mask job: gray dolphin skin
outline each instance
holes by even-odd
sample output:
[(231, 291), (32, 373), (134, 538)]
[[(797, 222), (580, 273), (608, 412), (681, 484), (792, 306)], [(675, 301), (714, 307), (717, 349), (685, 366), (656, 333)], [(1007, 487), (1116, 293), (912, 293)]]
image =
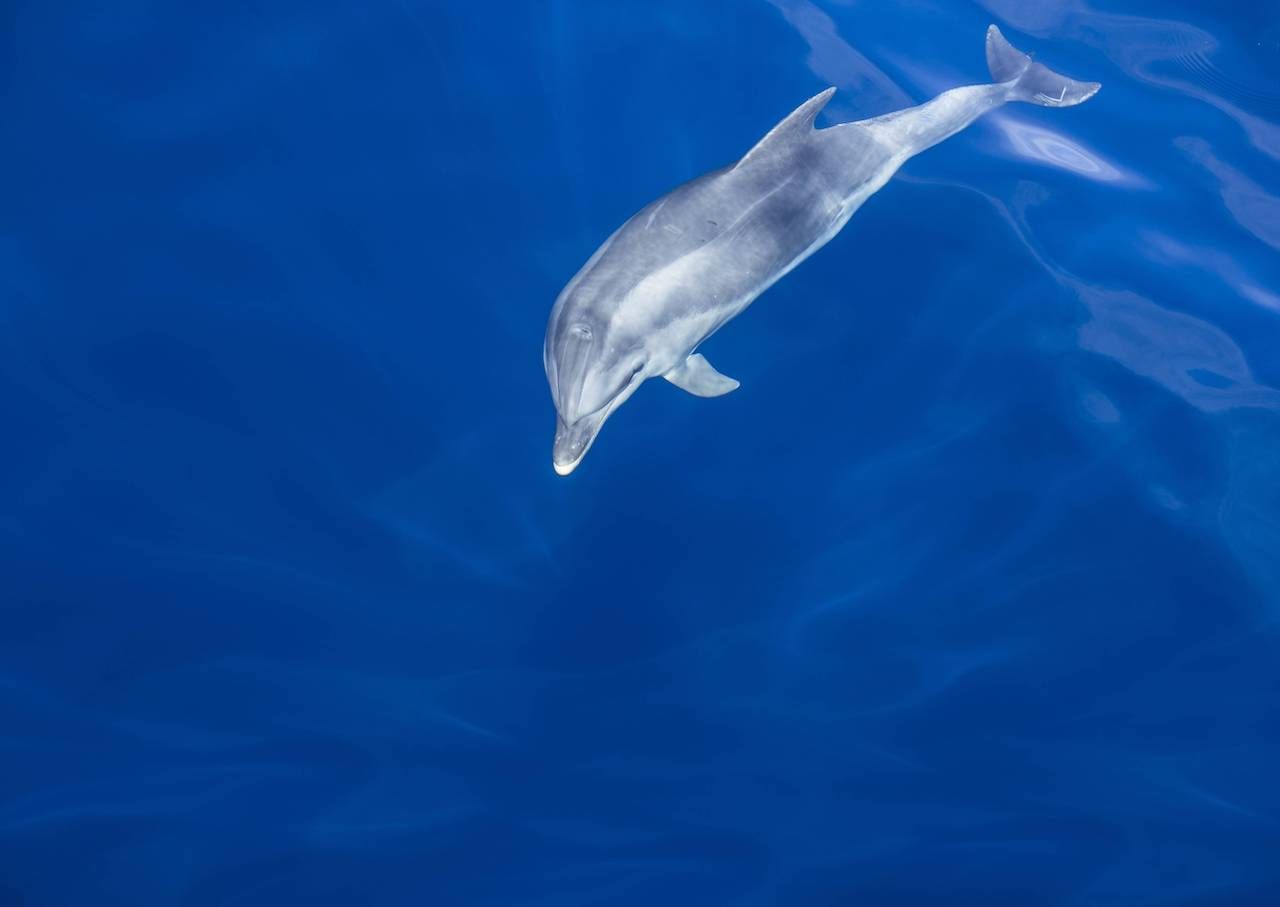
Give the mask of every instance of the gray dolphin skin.
[(1098, 91), (1100, 84), (1066, 79), (1012, 47), (993, 24), (986, 35), (986, 56), (993, 83), (950, 89), (925, 104), (865, 120), (816, 129), (813, 121), (835, 92), (834, 86), (813, 97), (780, 122), (738, 162), (690, 181), (640, 210), (605, 241), (559, 295), (550, 316), (544, 344), (544, 365), (557, 413), (552, 465), (559, 475), (569, 475), (581, 461), (607, 419), (646, 379), (660, 376), (695, 396), (714, 397), (733, 391), (740, 383), (718, 372), (696, 349), (711, 335), (836, 234), (868, 197), (881, 188), (906, 160), (963, 129), (981, 115), (1012, 100), (1061, 108), (1082, 103)]

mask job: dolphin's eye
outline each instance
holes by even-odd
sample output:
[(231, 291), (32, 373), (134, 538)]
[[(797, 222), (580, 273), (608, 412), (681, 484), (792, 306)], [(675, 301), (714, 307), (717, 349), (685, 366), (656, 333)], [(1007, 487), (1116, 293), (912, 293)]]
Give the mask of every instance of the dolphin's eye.
[(590, 340), (592, 337), (592, 332), (589, 326), (582, 324), (575, 324), (570, 327), (570, 334), (577, 339), (584, 340)]

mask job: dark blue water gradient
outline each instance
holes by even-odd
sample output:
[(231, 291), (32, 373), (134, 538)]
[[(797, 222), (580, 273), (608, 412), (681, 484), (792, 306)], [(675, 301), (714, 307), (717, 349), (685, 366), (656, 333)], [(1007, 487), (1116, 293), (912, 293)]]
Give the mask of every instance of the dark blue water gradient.
[[(985, 0), (441, 4), (412, 0), (367, 3), (45, 4), (21, 0), (0, 8), (0, 290), (0, 720), (0, 902), (26, 905), (1189, 904), (1276, 904), (1280, 884), (1280, 19), (1273, 5)], [(544, 321), (557, 291), (614, 226), (672, 185), (735, 158), (796, 104), (831, 83), (841, 88), (824, 121), (873, 115), (985, 77), (981, 34), (990, 20), (1060, 71), (1105, 84), (1097, 99), (1070, 111), (1009, 107), (911, 163), (836, 238), (706, 346), (709, 358), (743, 385), (725, 399), (698, 400), (656, 381), (614, 415), (579, 472), (560, 480), (550, 468), (553, 414), (539, 359)]]

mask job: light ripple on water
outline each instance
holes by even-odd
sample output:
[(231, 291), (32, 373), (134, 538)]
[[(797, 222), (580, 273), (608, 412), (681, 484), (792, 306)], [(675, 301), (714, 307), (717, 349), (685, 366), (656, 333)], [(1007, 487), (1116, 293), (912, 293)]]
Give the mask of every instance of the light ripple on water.
[[(567, 485), (546, 477), (545, 446), (517, 440), (550, 423), (530, 336), (576, 254), (597, 235), (596, 195), (622, 208), (651, 174), (594, 172), (587, 142), (601, 113), (591, 87), (625, 69), (636, 97), (674, 61), (590, 54), (582, 7), (560, 1), (506, 46), (496, 20), (467, 25), (467, 8), (394, 0), (317, 25), (307, 12), (257, 12), (223, 49), (198, 26), (170, 34), (175, 66), (131, 93), (81, 72), (56, 101), (128, 156), (163, 165), (206, 141), (254, 141), (242, 160), (216, 160), (166, 202), (219, 255), (168, 275), (218, 285), (217, 310), (241, 312), (283, 350), (313, 318), (378, 388), (412, 375), (428, 407), (450, 397), (481, 336), (518, 378), (486, 378), (484, 398), (441, 408), (438, 446), (351, 480), (306, 484), (300, 523), (254, 524), (277, 489), (248, 450), (281, 439), (245, 416), (250, 396), (217, 395), (237, 356), (200, 362), (199, 331), (141, 338), (152, 323), (199, 306), (130, 254), (115, 309), (52, 306), (77, 263), (39, 238), (58, 215), (38, 206), (0, 241), (7, 295), (0, 307), (0, 377), (18, 416), (49, 432), (0, 511), (7, 566), (28, 580), (5, 608), (4, 755), (16, 764), (0, 820), (15, 879), (36, 879), (70, 904), (66, 832), (100, 892), (134, 903), (287, 901), (301, 887), (439, 881), (473, 855), (507, 861), (474, 903), (652, 903), (668, 891), (715, 890), (707, 902), (812, 904), (815, 890), (1008, 879), (1013, 860), (1069, 892), (1064, 903), (1225, 901), (1275, 877), (1247, 848), (1276, 830), (1266, 712), (1280, 589), (1280, 397), (1274, 351), (1280, 202), (1266, 175), (1280, 154), (1277, 91), (1206, 25), (1107, 12), (1094, 3), (987, 0), (981, 7), (1108, 86), (1093, 105), (1068, 114), (1009, 109), (906, 171), (848, 230), (861, 240), (913, 198), (973, 219), (1002, 260), (962, 261), (932, 284), (944, 298), (904, 299), (847, 238), (764, 300), (829, 307), (820, 317), (780, 319), (753, 363), (762, 396), (699, 408), (672, 395), (634, 415), (662, 435), (616, 425), (614, 452)], [(353, 280), (300, 225), (317, 209), (359, 207), (362, 194), (340, 180), (301, 179), (282, 201), (241, 178), (318, 157), (263, 121), (301, 103), (310, 64), (343, 65), (369, 42), (390, 67), (403, 29), (415, 80), (438, 74), (447, 98), (414, 81), (413, 98), (367, 99), (378, 67), (343, 69), (358, 101), (323, 96), (339, 112), (385, 103), (393, 118), (359, 187), (431, 198), (390, 156), (413, 121), (441, 148), (431, 167), (468, 187), (456, 208), (427, 211), (487, 248), (480, 277), (424, 247), (421, 222), (400, 223), (425, 277), (410, 287), (430, 307), (438, 278), (464, 317), (442, 341), (421, 324), (421, 369), (396, 372), (374, 328), (391, 282)], [(798, 98), (815, 80), (840, 85), (838, 117), (877, 114), (981, 73), (981, 11), (957, 6), (772, 0), (754, 20), (786, 51), (764, 61)], [(1105, 591), (1126, 565), (1055, 557), (1063, 526), (1101, 494), (1145, 514), (1181, 556), (1228, 560), (1198, 611), (1161, 581), (1183, 565), (1160, 563), (1110, 614), (1059, 590)], [(1013, 458), (980, 475), (964, 451), (1005, 431), (1024, 374), (1055, 431), (1031, 465)], [(96, 53), (127, 58), (147, 37), (141, 6), (75, 20), (59, 68)], [(819, 445), (779, 417), (818, 393), (855, 427)], [(918, 409), (879, 434), (859, 409), (924, 371)], [(96, 241), (138, 214), (130, 187), (114, 187), (113, 205), (77, 208), (73, 220)], [(690, 174), (699, 169), (708, 121), (671, 124), (672, 157)], [(300, 295), (312, 270), (366, 289), (358, 307)], [(863, 330), (904, 348), (874, 363), (836, 362)], [(212, 389), (219, 410), (163, 392), (181, 366)], [(146, 394), (120, 385), (129, 364), (171, 347)], [(133, 507), (65, 516), (107, 485)], [(990, 268), (1007, 266), (1011, 287), (996, 299), (977, 298)], [(502, 54), (529, 43), (533, 72), (501, 73)], [(211, 514), (184, 507), (209, 461)], [(259, 296), (231, 302), (235, 270), (257, 275)], [(903, 57), (908, 35), (964, 48)], [(301, 442), (269, 465), (290, 473), (310, 453)], [(428, 113), (463, 131), (476, 145), (453, 146)], [(721, 412), (744, 431), (737, 445), (720, 443)], [(945, 245), (969, 228), (919, 223)], [(232, 79), (241, 67), (268, 78), (252, 92)], [(800, 456), (800, 466), (754, 455), (758, 446)], [(984, 531), (965, 520), (998, 511), (1007, 522)], [(147, 590), (121, 581), (129, 564), (146, 571)], [(1009, 355), (1003, 380), (970, 381)], [(716, 7), (663, 7), (672, 22)], [(760, 64), (725, 44), (725, 66)], [(917, 313), (876, 322), (872, 305)], [(1192, 433), (1191, 453), (1168, 442), (1172, 431)], [(154, 258), (185, 248), (159, 236)], [(706, 569), (717, 542), (738, 547)], [(164, 302), (131, 308), (136, 290)], [(855, 387), (822, 386), (836, 370)], [(523, 120), (508, 92), (535, 108)], [(346, 545), (378, 551), (362, 564)], [(300, 433), (322, 451), (332, 436)], [(515, 265), (526, 285), (501, 282)]]

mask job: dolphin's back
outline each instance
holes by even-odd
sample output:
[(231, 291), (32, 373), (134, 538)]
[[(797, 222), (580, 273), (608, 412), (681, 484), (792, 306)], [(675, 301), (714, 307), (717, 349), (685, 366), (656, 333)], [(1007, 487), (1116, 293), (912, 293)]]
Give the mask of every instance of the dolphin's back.
[(565, 294), (581, 298), (580, 311), (590, 311), (603, 321), (616, 320), (622, 309), (639, 307), (645, 314), (636, 330), (651, 331), (693, 306), (727, 309), (724, 321), (785, 272), (848, 217), (847, 202), (858, 186), (872, 177), (888, 157), (871, 134), (854, 123), (826, 129), (782, 130), (785, 120), (740, 161), (683, 184), (641, 210), (618, 229), (566, 287)]

